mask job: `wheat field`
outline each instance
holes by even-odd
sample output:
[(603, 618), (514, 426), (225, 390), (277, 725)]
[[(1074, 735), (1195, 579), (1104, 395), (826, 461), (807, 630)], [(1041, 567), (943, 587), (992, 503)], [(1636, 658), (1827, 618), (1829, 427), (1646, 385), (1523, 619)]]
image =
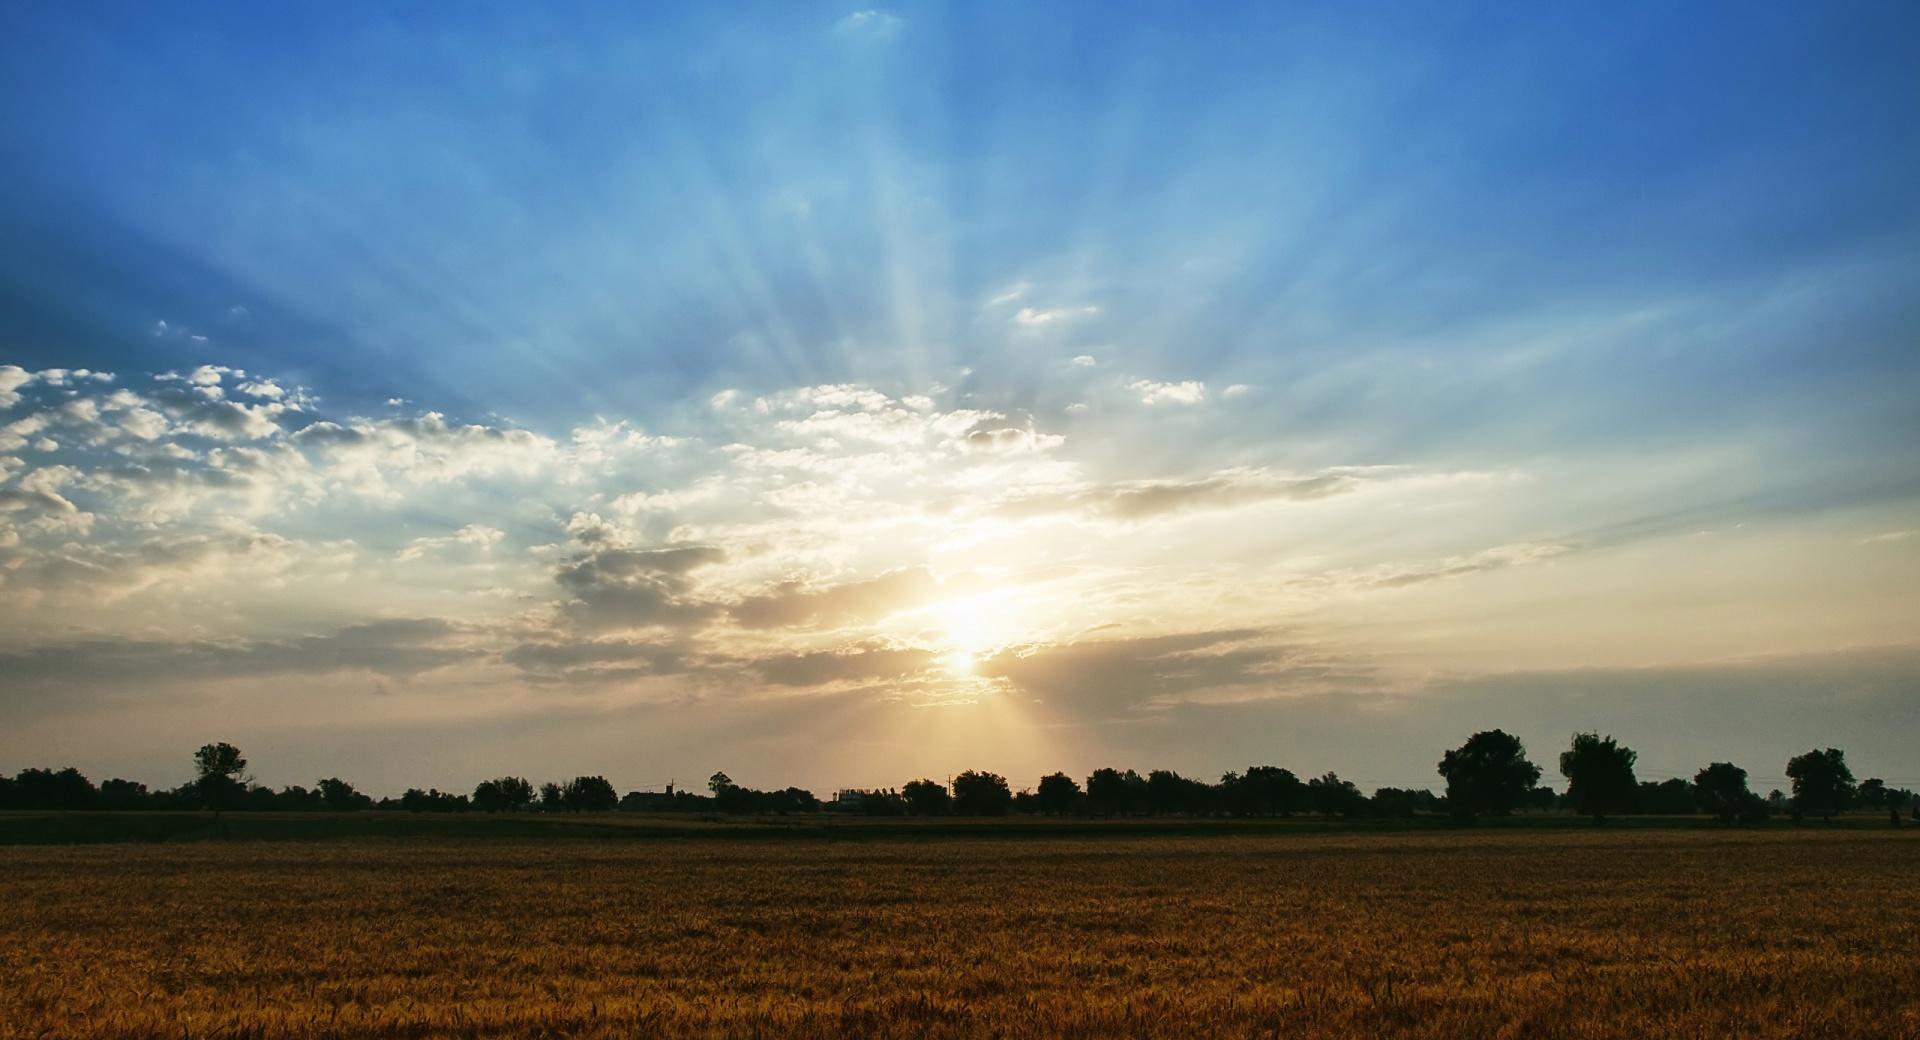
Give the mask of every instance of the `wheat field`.
[(0, 1034), (9, 1037), (541, 1037), (718, 1036), (1547, 1037), (1920, 1037), (1920, 832), (1806, 829), (1757, 831), (1468, 832), (998, 840), (359, 840), (0, 848)]

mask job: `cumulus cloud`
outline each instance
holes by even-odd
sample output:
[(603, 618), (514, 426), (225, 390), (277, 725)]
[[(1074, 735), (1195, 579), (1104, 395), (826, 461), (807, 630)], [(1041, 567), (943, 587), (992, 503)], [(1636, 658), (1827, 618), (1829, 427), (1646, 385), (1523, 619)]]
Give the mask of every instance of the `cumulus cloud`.
[(1205, 383), (1198, 381), (1163, 382), (1141, 379), (1127, 383), (1128, 389), (1136, 393), (1142, 403), (1151, 406), (1167, 404), (1180, 405), (1191, 405), (1200, 403), (1206, 399)]
[(13, 365), (0, 365), (0, 409), (9, 408), (18, 403), (20, 399), (19, 389), (30, 382), (33, 376), (21, 367)]
[(1001, 427), (988, 429), (976, 429), (966, 434), (961, 442), (966, 451), (975, 453), (998, 454), (1011, 454), (1046, 451), (1064, 444), (1064, 436), (1048, 434), (1040, 434), (1030, 428)]
[(570, 556), (555, 570), (555, 582), (572, 597), (562, 605), (563, 614), (575, 625), (590, 632), (661, 626), (694, 625), (718, 614), (718, 606), (687, 596), (689, 571), (725, 560), (725, 552), (715, 546), (687, 545), (646, 549), (596, 548)]
[(416, 560), (452, 547), (465, 547), (482, 551), (489, 550), (505, 538), (505, 532), (499, 529), (479, 524), (469, 524), (446, 536), (429, 536), (414, 539), (397, 554), (397, 558), (403, 561)]

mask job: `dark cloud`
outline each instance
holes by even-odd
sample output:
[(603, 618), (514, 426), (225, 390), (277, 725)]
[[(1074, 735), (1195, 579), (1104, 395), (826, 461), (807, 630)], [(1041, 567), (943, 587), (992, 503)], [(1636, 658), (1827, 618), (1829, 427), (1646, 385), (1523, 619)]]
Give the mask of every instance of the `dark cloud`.
[(689, 545), (650, 549), (595, 549), (571, 557), (555, 571), (555, 581), (574, 597), (561, 608), (570, 621), (583, 628), (596, 631), (655, 626), (685, 626), (699, 623), (718, 614), (719, 607), (687, 597), (687, 573), (696, 568), (724, 560), (724, 551), (714, 546)]
[(1005, 679), (1015, 691), (1071, 718), (1090, 719), (1109, 717), (1155, 702), (1167, 702), (1208, 691), (1252, 689), (1275, 696), (1336, 687), (1355, 688), (1372, 682), (1372, 670), (1349, 660), (1308, 648), (1275, 643), (1273, 633), (1258, 629), (1228, 629), (1189, 633), (1013, 647), (978, 662), (974, 670), (985, 677)]
[(911, 568), (887, 572), (871, 579), (821, 587), (798, 581), (783, 582), (764, 594), (744, 598), (730, 609), (736, 623), (749, 628), (766, 628), (840, 624), (873, 620), (892, 612), (924, 604), (939, 594), (940, 585), (926, 568)]
[(939, 656), (928, 649), (896, 646), (879, 642), (866, 642), (839, 649), (781, 655), (758, 659), (751, 664), (752, 670), (767, 681), (784, 686), (817, 686), (843, 682), (865, 682), (890, 679), (903, 679), (923, 675), (937, 667)]
[(349, 626), (327, 634), (285, 640), (213, 641), (91, 640), (46, 644), (0, 655), (0, 688), (54, 683), (154, 681), (239, 678), (279, 674), (316, 674), (362, 669), (402, 680), (481, 655), (481, 650), (447, 643), (459, 630), (449, 622), (436, 619), (390, 619)]

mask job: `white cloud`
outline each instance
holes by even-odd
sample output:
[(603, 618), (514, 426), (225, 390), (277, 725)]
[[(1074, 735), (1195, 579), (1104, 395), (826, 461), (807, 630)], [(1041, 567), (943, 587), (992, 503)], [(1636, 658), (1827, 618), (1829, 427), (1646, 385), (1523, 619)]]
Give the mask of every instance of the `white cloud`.
[(1072, 364), (1083, 367), (1093, 367), (1097, 364), (1097, 360), (1093, 355), (1083, 354), (1071, 358)]
[(0, 365), (0, 408), (10, 408), (20, 400), (19, 390), (33, 380), (33, 375), (16, 365)]
[(1127, 388), (1138, 394), (1142, 403), (1151, 406), (1163, 404), (1192, 405), (1204, 401), (1206, 397), (1205, 384), (1201, 381), (1161, 382), (1141, 379), (1130, 382)]
[(1248, 384), (1236, 384), (1229, 385), (1222, 390), (1221, 396), (1226, 399), (1232, 399), (1244, 396), (1252, 392), (1253, 387)]
[(1013, 320), (1019, 325), (1030, 328), (1040, 327), (1098, 314), (1099, 307), (1092, 305), (1043, 309), (1022, 306), (1015, 314)]
[(469, 524), (445, 536), (416, 538), (400, 551), (396, 558), (403, 561), (416, 560), (451, 547), (466, 547), (482, 552), (488, 552), (505, 538), (505, 532), (499, 529), (479, 524)]
[(989, 299), (985, 305), (990, 308), (999, 307), (1016, 302), (1024, 298), (1032, 288), (1031, 284), (1026, 282), (1020, 282), (1012, 285)]
[(903, 28), (904, 22), (896, 16), (878, 9), (865, 9), (853, 12), (840, 19), (834, 26), (834, 32), (841, 37), (881, 41), (891, 38)]
[(1855, 544), (1864, 545), (1889, 544), (1908, 540), (1916, 536), (1917, 532), (1910, 530), (1895, 530), (1862, 538)]

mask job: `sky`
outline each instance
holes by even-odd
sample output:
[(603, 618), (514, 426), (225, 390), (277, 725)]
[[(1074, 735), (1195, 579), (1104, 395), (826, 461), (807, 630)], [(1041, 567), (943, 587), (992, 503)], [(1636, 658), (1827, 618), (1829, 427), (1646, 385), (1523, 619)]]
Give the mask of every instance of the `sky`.
[(266, 784), (342, 775), (370, 791), (602, 773), (624, 792), (726, 773), (747, 786), (872, 787), (989, 768), (1023, 788), (1054, 769), (1169, 768), (1202, 778), (1261, 763), (1378, 786), (1436, 786), (1440, 753), (1484, 727), (1516, 732), (1548, 772), (1573, 731), (1601, 730), (1638, 749), (1643, 780), (1731, 759), (1774, 788), (1791, 753), (1839, 745), (1858, 775), (1920, 785), (1920, 7), (1847, 1), (1817, 4), (829, 4), (7, 5), (0, 8), (0, 771), (54, 764), (171, 787), (204, 741), (239, 743)]

